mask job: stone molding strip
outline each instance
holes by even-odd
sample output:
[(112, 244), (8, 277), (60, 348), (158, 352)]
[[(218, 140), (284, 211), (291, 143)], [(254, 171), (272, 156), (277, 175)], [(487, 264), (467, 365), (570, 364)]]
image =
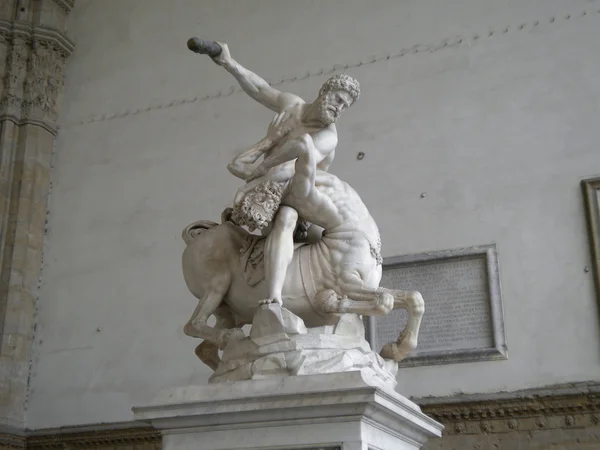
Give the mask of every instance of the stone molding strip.
[[(506, 433), (557, 430), (578, 430), (597, 427), (600, 423), (600, 383), (591, 382), (519, 391), (518, 392), (460, 396), (456, 397), (411, 399), (420, 405), (424, 413), (445, 425), (444, 436), (475, 435), (492, 435)], [(160, 432), (148, 427), (127, 428), (138, 425), (133, 424), (104, 424), (97, 427), (87, 426), (30, 432), (27, 437), (0, 433), (0, 449), (79, 449), (110, 448), (114, 450), (129, 450), (133, 447), (140, 450), (160, 450), (162, 440)]]
[(26, 441), (26, 437), (7, 433), (0, 433), (0, 450), (24, 450), (27, 448)]
[(422, 409), (424, 413), (445, 425), (444, 435), (492, 433), (506, 433), (516, 431), (527, 431), (595, 427), (600, 424), (600, 383), (590, 383), (572, 387), (553, 387), (545, 389), (537, 389), (509, 394), (502, 394), (457, 397), (446, 399), (413, 399)]
[[(340, 64), (307, 72), (303, 75), (285, 76), (277, 80), (265, 80), (272, 86), (276, 86), (297, 81), (358, 67), (365, 66), (402, 57), (407, 55), (421, 53), (431, 53), (445, 49), (459, 47), (467, 44), (471, 46), (482, 40), (515, 32), (530, 31), (540, 26), (551, 25), (561, 22), (590, 17), (600, 18), (600, 9), (593, 11), (584, 10), (577, 13), (563, 15), (522, 23), (518, 25), (510, 25), (497, 29), (491, 29), (484, 33), (475, 33), (468, 35), (459, 35), (447, 38), (437, 42), (425, 44), (418, 44), (382, 55), (377, 55), (361, 59), (352, 63)], [(242, 90), (239, 86), (233, 85), (228, 88), (222, 89), (215, 93), (198, 96), (193, 98), (179, 99), (163, 103), (117, 113), (108, 113), (92, 116), (80, 121), (65, 123), (63, 128), (78, 126), (98, 122), (108, 121), (142, 113), (169, 108), (185, 104), (206, 101), (223, 97), (228, 97)]]
[(27, 449), (37, 450), (56, 449), (94, 449), (98, 448), (131, 449), (133, 445), (138, 450), (157, 450), (161, 448), (162, 438), (160, 432), (151, 428), (135, 428), (133, 429), (123, 429), (99, 431), (92, 431), (60, 434), (37, 436), (31, 436), (27, 438)]

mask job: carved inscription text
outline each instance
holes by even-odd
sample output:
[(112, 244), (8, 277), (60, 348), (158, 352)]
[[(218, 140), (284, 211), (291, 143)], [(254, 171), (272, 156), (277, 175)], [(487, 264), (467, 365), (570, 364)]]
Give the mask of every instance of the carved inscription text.
[[(389, 288), (403, 290), (416, 290), (422, 293), (425, 303), (425, 310), (420, 331), (418, 346), (414, 353), (407, 360), (408, 365), (415, 365), (443, 362), (447, 355), (481, 350), (487, 352), (493, 352), (498, 343), (494, 333), (493, 302), (500, 302), (500, 298), (492, 298), (491, 292), (499, 292), (499, 289), (490, 289), (490, 283), (497, 283), (497, 276), (490, 280), (488, 255), (484, 252), (449, 257), (445, 257), (385, 264), (381, 284)], [(407, 316), (405, 310), (396, 310), (387, 316), (371, 318), (373, 348), (378, 352), (385, 343), (393, 341), (397, 337), (398, 329), (406, 324)], [(436, 357), (441, 360), (433, 362)]]

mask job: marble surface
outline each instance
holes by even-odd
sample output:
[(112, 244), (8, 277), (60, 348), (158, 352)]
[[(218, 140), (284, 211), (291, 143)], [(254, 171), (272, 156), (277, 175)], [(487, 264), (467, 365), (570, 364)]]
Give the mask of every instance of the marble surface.
[(441, 435), (442, 425), (422, 413), (417, 405), (391, 389), (367, 371), (356, 370), (351, 372), (287, 377), (272, 377), (256, 380), (220, 383), (212, 385), (175, 387), (161, 391), (150, 404), (133, 408), (135, 420), (149, 423), (163, 433), (163, 447), (167, 450), (200, 448), (207, 450), (262, 449), (312, 448), (340, 446), (344, 449), (362, 449), (367, 444), (382, 450), (415, 449), (421, 448), (428, 438)]
[(277, 304), (268, 304), (260, 307), (256, 314), (248, 337), (229, 342), (224, 349), (219, 363), (209, 382), (236, 381), (274, 376), (301, 375), (343, 372), (364, 369), (393, 389), (396, 384), (397, 365), (394, 361), (386, 360), (372, 351), (365, 337), (364, 325), (359, 315), (349, 314), (342, 316), (337, 324), (311, 328), (307, 328), (299, 317)]
[[(245, 379), (268, 369), (290, 374), (301, 373), (294, 368), (303, 357), (307, 362), (306, 373), (328, 373), (338, 367), (340, 371), (363, 365), (386, 368), (386, 360), (397, 364), (416, 348), (421, 320), (424, 312), (424, 301), (420, 293), (413, 290), (387, 289), (379, 286), (382, 273), (382, 246), (378, 226), (359, 194), (346, 182), (329, 172), (338, 144), (337, 122), (360, 98), (360, 82), (349, 74), (335, 73), (323, 83), (313, 99), (308, 101), (293, 93), (280, 91), (236, 60), (226, 43), (193, 38), (188, 41), (188, 48), (196, 53), (209, 54), (212, 61), (232, 75), (246, 94), (274, 114), (262, 139), (236, 155), (226, 168), (243, 182), (221, 215), (221, 223), (199, 220), (185, 227), (181, 235), (186, 245), (182, 255), (182, 268), (186, 286), (199, 302), (183, 330), (188, 336), (203, 340), (196, 349), (196, 355), (216, 373), (212, 380)], [(311, 352), (286, 354), (288, 340), (272, 341), (271, 357), (261, 361), (253, 360), (241, 365), (220, 359), (219, 350), (245, 342), (239, 329), (245, 325), (270, 327), (256, 322), (259, 306), (272, 304), (284, 307), (307, 328), (320, 328), (335, 324), (345, 315), (381, 316), (389, 314), (395, 309), (406, 309), (408, 316), (405, 327), (397, 326), (392, 337), (381, 349), (378, 355), (366, 355), (359, 337), (353, 342), (339, 338), (320, 343), (314, 336), (328, 334), (320, 329), (311, 337), (303, 333), (296, 333), (298, 345), (311, 344)], [(216, 316), (215, 326), (209, 325), (210, 316)], [(209, 58), (203, 56), (199, 63), (206, 65)]]

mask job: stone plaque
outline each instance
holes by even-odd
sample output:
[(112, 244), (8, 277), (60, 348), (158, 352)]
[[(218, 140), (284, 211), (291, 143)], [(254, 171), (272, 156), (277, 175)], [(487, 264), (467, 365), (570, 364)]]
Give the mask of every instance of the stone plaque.
[[(400, 367), (498, 359), (506, 359), (506, 350), (497, 263), (496, 249), (494, 245), (398, 257), (384, 260), (381, 286), (393, 289), (420, 291), (425, 301), (425, 311), (420, 330), (418, 346), (411, 356), (399, 363)], [(407, 311), (396, 310), (387, 316), (367, 318), (367, 334), (372, 347), (378, 352), (385, 343), (396, 341), (407, 320)]]
[(600, 177), (582, 180), (581, 184), (583, 189), (587, 217), (588, 229), (588, 234), (591, 250), (591, 268), (587, 267), (587, 271), (593, 270), (596, 286), (597, 299), (600, 306)]

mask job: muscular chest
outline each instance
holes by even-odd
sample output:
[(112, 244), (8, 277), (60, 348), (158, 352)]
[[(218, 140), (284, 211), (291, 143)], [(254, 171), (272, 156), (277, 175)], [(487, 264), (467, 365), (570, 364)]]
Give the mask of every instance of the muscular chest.
[(297, 139), (301, 136), (306, 133), (313, 134), (319, 130), (306, 126), (301, 120), (301, 115), (297, 113), (291, 116), (287, 119), (283, 125), (290, 130), (287, 134), (280, 138), (276, 145), (268, 152), (269, 154), (275, 152), (287, 143), (293, 141)]
[(301, 136), (306, 133), (312, 134), (319, 130), (313, 127), (306, 126), (302, 121), (302, 112), (301, 108), (297, 107), (287, 111), (291, 114), (284, 124), (285, 127), (290, 129), (289, 133), (287, 134), (281, 139), (280, 144), (281, 145), (291, 140), (297, 139)]

